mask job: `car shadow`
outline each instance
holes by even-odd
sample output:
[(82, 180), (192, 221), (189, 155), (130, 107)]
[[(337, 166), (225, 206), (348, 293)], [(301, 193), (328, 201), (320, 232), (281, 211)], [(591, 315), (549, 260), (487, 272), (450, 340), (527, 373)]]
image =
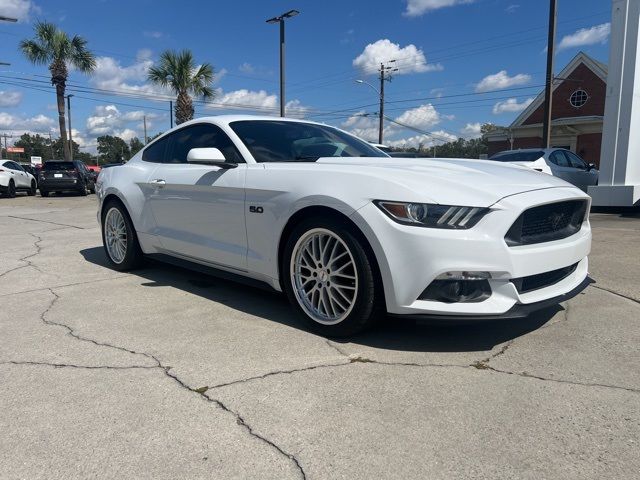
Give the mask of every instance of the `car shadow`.
[[(469, 322), (465, 323), (459, 322), (448, 324), (412, 320), (385, 316), (372, 330), (347, 339), (331, 339), (338, 343), (351, 343), (389, 350), (424, 352), (469, 352), (490, 350), (497, 345), (524, 335), (545, 325), (557, 313), (563, 309), (560, 305), (536, 312), (525, 319)], [(159, 262), (149, 261), (145, 267), (133, 272), (145, 280), (142, 285), (149, 288), (169, 286), (227, 306), (248, 314), (304, 331), (308, 331), (298, 319), (284, 295), (274, 291), (266, 290)], [(108, 269), (109, 265), (102, 247), (94, 247), (80, 251), (86, 261)]]

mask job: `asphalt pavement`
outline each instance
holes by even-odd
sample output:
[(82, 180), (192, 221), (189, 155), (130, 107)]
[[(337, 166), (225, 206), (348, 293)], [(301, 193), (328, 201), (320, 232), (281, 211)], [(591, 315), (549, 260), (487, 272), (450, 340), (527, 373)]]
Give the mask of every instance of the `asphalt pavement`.
[(83, 196), (0, 198), (0, 478), (5, 479), (233, 479), (411, 479), (637, 479), (640, 465), (640, 214), (592, 214), (594, 241), (589, 270), (596, 283), (571, 301), (523, 320), (444, 326), (387, 318), (375, 330), (347, 341), (328, 340), (303, 330), (283, 296), (158, 263), (130, 274), (108, 269), (95, 216), (96, 198)]

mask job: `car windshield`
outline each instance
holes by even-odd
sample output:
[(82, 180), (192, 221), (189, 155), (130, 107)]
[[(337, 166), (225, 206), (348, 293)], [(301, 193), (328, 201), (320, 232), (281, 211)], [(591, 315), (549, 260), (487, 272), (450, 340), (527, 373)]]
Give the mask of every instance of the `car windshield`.
[(387, 157), (387, 155), (366, 142), (332, 127), (300, 122), (261, 120), (233, 121), (230, 126), (249, 150), (257, 162), (312, 162), (321, 157)]
[(75, 169), (74, 163), (70, 162), (45, 162), (44, 166), (44, 170), (71, 170)]
[(518, 152), (502, 152), (494, 155), (490, 157), (490, 160), (505, 162), (531, 162), (535, 161), (544, 156), (544, 151), (520, 151)]

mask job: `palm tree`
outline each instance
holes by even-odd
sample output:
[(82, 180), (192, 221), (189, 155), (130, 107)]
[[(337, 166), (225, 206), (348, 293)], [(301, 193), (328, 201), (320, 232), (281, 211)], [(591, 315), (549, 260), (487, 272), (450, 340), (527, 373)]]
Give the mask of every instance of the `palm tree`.
[(48, 64), (51, 75), (51, 83), (56, 87), (57, 104), (59, 119), (60, 134), (64, 147), (64, 154), (65, 160), (71, 160), (71, 152), (67, 138), (65, 118), (65, 91), (69, 65), (84, 73), (92, 73), (96, 66), (95, 56), (86, 48), (87, 40), (75, 34), (71, 39), (64, 31), (57, 28), (54, 24), (47, 22), (37, 22), (34, 27), (35, 37), (29, 40), (20, 41), (20, 49), (27, 59), (34, 64), (39, 65)]
[(179, 52), (169, 51), (163, 52), (160, 56), (159, 65), (150, 68), (148, 72), (148, 80), (163, 87), (170, 87), (177, 96), (175, 111), (175, 120), (177, 125), (192, 119), (194, 113), (193, 102), (190, 94), (205, 99), (214, 98), (214, 92), (211, 85), (214, 78), (213, 67), (206, 62), (196, 67), (192, 52), (187, 49)]

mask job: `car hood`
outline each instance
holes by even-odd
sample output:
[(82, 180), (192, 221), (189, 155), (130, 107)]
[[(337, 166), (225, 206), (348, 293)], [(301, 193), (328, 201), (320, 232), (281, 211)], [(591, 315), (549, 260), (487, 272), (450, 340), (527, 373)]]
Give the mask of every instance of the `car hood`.
[[(328, 157), (319, 159), (316, 163), (336, 169), (336, 173), (356, 171), (360, 174), (375, 180), (372, 185), (379, 181), (393, 184), (401, 189), (408, 190), (427, 201), (443, 204), (464, 205), (487, 207), (508, 196), (531, 191), (552, 188), (572, 188), (570, 184), (555, 177), (537, 172), (529, 168), (503, 163), (481, 160), (420, 158), (416, 159), (384, 158), (368, 157), (362, 158)], [(387, 198), (391, 200), (403, 200), (403, 198)]]

